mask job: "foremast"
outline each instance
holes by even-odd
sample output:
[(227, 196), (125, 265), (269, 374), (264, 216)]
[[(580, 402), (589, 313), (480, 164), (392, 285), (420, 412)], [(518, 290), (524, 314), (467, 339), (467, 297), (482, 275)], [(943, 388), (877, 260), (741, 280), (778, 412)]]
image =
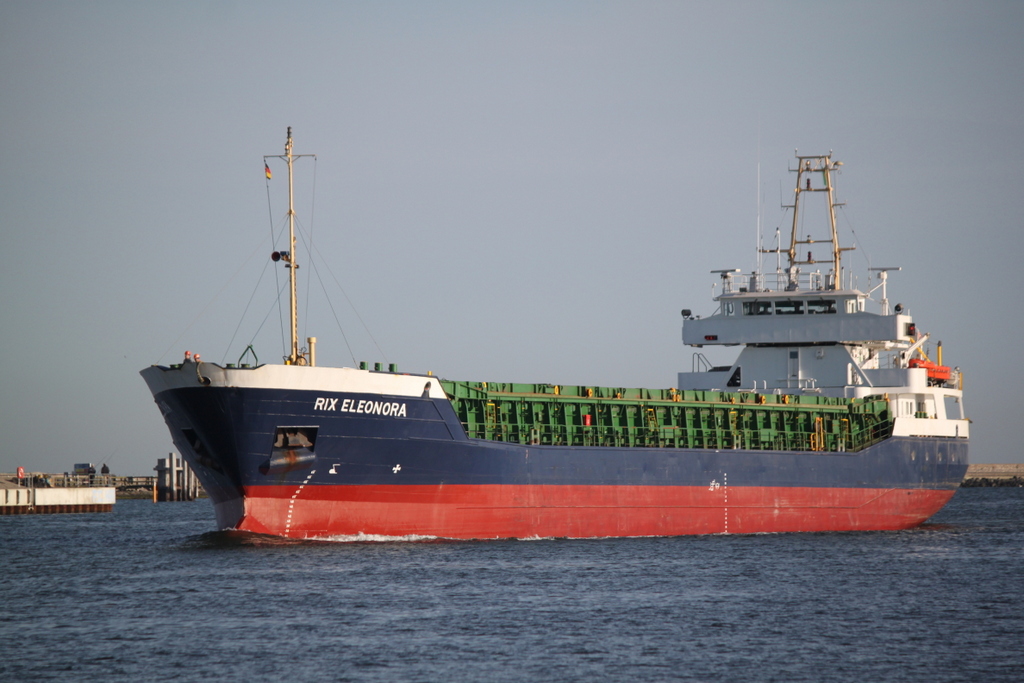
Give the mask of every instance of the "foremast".
[(275, 261), (283, 260), (289, 272), (290, 306), (290, 353), (285, 359), (286, 365), (314, 365), (314, 352), (315, 336), (308, 339), (309, 351), (300, 349), (298, 337), (297, 296), (297, 286), (296, 271), (299, 267), (296, 258), (294, 191), (294, 183), (293, 164), (295, 159), (303, 157), (316, 157), (312, 154), (300, 155), (293, 154), (293, 141), (290, 125), (287, 129), (287, 137), (284, 155), (264, 155), (265, 163), (268, 158), (278, 158), (286, 160), (288, 172), (288, 195), (289, 251), (285, 252), (274, 251), (271, 258)]

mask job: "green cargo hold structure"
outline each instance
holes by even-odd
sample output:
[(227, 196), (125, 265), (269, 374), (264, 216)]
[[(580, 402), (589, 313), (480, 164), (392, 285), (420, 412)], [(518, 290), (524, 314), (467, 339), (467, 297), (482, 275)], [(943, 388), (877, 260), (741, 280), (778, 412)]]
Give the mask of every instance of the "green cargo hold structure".
[(856, 452), (890, 437), (893, 429), (886, 395), (854, 399), (834, 397), (738, 392), (661, 390), (534, 384), (441, 381), (469, 438), (530, 445), (674, 448), (681, 449), (741, 449), (758, 450)]

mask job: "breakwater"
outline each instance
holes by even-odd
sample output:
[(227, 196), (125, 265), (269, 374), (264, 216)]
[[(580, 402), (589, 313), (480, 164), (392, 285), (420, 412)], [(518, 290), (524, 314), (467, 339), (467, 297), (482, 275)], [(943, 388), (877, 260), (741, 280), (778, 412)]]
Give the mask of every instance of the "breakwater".
[(1024, 487), (1024, 464), (1016, 463), (1012, 464), (974, 464), (970, 465), (961, 486), (966, 488), (975, 487)]

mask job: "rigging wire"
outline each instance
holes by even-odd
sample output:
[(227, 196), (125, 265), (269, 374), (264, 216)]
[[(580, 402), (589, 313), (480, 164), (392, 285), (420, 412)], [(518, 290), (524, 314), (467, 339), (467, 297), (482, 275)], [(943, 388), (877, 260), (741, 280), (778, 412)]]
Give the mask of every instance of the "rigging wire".
[[(309, 239), (309, 253), (312, 254), (313, 236), (313, 232), (315, 216), (316, 185), (317, 177), (318, 159), (314, 153), (313, 157), (314, 167), (310, 218)], [(303, 316), (304, 336), (308, 338), (309, 307), (311, 296), (311, 275), (307, 277), (305, 309)], [(314, 261), (310, 258), (311, 265)]]
[(854, 244), (858, 251), (862, 252), (869, 268), (871, 267), (871, 258), (869, 252), (861, 244), (853, 225), (848, 216), (846, 211), (842, 211), (841, 214), (846, 225), (853, 236)]
[[(385, 361), (389, 362), (388, 358), (326, 260), (313, 241), (313, 222), (315, 218), (315, 207), (318, 160), (316, 155), (312, 155), (314, 159), (313, 190), (310, 217), (310, 224), (308, 232), (296, 214), (295, 221), (298, 237), (310, 256), (309, 260), (312, 270), (306, 282), (306, 310), (304, 314), (304, 327), (308, 333), (309, 313), (313, 275), (315, 274), (354, 364), (356, 363), (355, 356), (336, 310), (327, 291), (326, 285), (316, 261), (321, 261), (337, 287), (342, 293), (365, 332)], [(286, 286), (281, 284), (279, 271), (274, 267), (276, 294), (274, 303), (251, 338), (250, 345), (254, 342), (276, 306), (278, 311), (282, 348), (287, 348), (284, 336), (285, 328), (281, 298)], [(266, 264), (249, 299), (225, 353), (225, 359), (253, 302), (266, 271)], [(271, 196), (267, 179), (266, 188), (272, 247), (275, 245), (287, 221), (287, 216), (276, 231), (273, 222), (273, 214)]]
[[(235, 339), (255, 298), (267, 269), (273, 261), (267, 260), (242, 313), (222, 358), (222, 362), (226, 360)], [(283, 232), (287, 217), (283, 218), (280, 224), (275, 231), (272, 206), (272, 198), (269, 189), (269, 178), (266, 178), (265, 185), (267, 195), (268, 217), (270, 235), (271, 249), (275, 248), (279, 236)], [(282, 286), (278, 269), (274, 267), (275, 289), (278, 293), (274, 303), (277, 308), (279, 316), (279, 324), (281, 336), (281, 348), (285, 349), (283, 310), (281, 306), (280, 293)]]
[[(319, 271), (314, 260), (310, 259), (314, 271), (316, 272), (317, 278), (325, 295), (325, 297), (334, 317), (353, 362), (354, 367), (357, 363), (353, 351), (338, 317), (331, 300), (328, 294), (322, 278), (320, 276)], [(385, 362), (389, 362), (385, 355)]]
[[(268, 215), (271, 233), (271, 245), (273, 249), (276, 245), (276, 237), (274, 233), (274, 225), (271, 198), (269, 190), (269, 184), (270, 178), (265, 178), (265, 182), (267, 194), (268, 210)], [(279, 315), (281, 336), (282, 349), (286, 348), (284, 337), (284, 326), (283, 313), (280, 302), (280, 298), (278, 295), (277, 302)], [(280, 276), (277, 268), (274, 268), (275, 278), (275, 287), (280, 290)]]
[(238, 275), (242, 270), (255, 255), (259, 248), (264, 246), (262, 241), (257, 246), (240, 265), (233, 275), (229, 278), (195, 317), (182, 331), (162, 354), (158, 359), (158, 362), (164, 358), (181, 339), (196, 323), (206, 312), (227, 287)]
[(390, 362), (387, 355), (383, 350), (362, 318), (354, 304), (341, 284), (326, 260), (317, 248), (314, 250), (316, 254), (322, 261), (324, 265), (334, 282), (345, 298), (358, 320), (378, 351), (386, 362)]
[(334, 317), (339, 330), (342, 335), (354, 363), (356, 362), (353, 351), (341, 324), (317, 265), (319, 260), (330, 275), (334, 282), (345, 298), (367, 335), (386, 362), (391, 362), (362, 318), (354, 304), (332, 270), (327, 260), (310, 239), (308, 242), (304, 227), (298, 222), (298, 235), (310, 253), (310, 262), (323, 290), (325, 297)]
[(275, 305), (279, 307), (279, 303), (281, 296), (288, 284), (286, 283), (280, 287), (275, 298), (275, 302), (272, 304), (270, 309), (267, 313), (260, 325), (255, 332), (249, 342), (250, 347), (254, 343), (256, 338), (274, 309)]
[[(266, 262), (243, 312), (222, 357), (222, 362), (226, 362), (229, 353), (234, 341), (259, 288), (261, 282), (268, 268), (272, 262), (268, 259)], [(279, 280), (276, 283), (276, 289), (282, 289)], [(278, 308), (280, 308), (279, 302), (280, 298), (277, 297), (278, 303)], [(272, 232), (271, 239), (274, 237)], [(277, 272), (276, 267), (273, 271)]]
[[(268, 258), (255, 285), (245, 308), (240, 317), (222, 360), (226, 361), (232, 345), (245, 319), (262, 281), (267, 269), (273, 262)], [(272, 249), (276, 243), (278, 237), (283, 231), (287, 219), (283, 219), (276, 233), (272, 224), (270, 237)], [(283, 291), (284, 285), (281, 284), (278, 272), (274, 267), (275, 279), (275, 291)], [(282, 350), (286, 349), (284, 337), (284, 324), (282, 319), (280, 323), (282, 338)], [(278, 309), (280, 319), (281, 314), (280, 295), (279, 293), (274, 302)], [(257, 249), (265, 243), (261, 241)]]

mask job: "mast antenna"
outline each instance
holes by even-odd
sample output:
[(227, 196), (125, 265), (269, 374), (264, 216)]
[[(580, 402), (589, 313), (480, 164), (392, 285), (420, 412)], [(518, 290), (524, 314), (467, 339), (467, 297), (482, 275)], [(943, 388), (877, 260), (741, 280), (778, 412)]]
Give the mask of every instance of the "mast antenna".
[(286, 161), (288, 169), (288, 190), (289, 198), (288, 211), (289, 233), (289, 251), (285, 252), (274, 251), (271, 256), (272, 260), (277, 261), (283, 260), (289, 271), (290, 299), (290, 353), (285, 359), (286, 365), (312, 365), (312, 354), (300, 349), (298, 338), (297, 285), (296, 271), (298, 267), (296, 256), (295, 219), (293, 181), (293, 163), (295, 159), (303, 157), (316, 157), (312, 154), (294, 155), (293, 150), (292, 130), (290, 125), (287, 129), (287, 136), (284, 155), (264, 155), (265, 164), (268, 158), (280, 158)]
[(755, 272), (761, 271), (761, 262), (762, 258), (761, 253), (763, 249), (762, 222), (761, 188), (760, 167), (760, 127), (759, 125), (758, 135), (756, 193), (756, 227)]
[[(855, 247), (840, 247), (836, 226), (835, 208), (844, 205), (835, 201), (832, 173), (838, 172), (843, 162), (832, 160), (832, 154), (802, 156), (796, 150), (797, 168), (789, 170), (796, 173), (797, 177), (793, 204), (785, 207), (793, 209), (791, 234), (789, 247), (785, 250), (788, 257), (788, 280), (787, 289), (798, 289), (799, 266), (820, 263), (832, 263), (832, 268), (825, 289), (834, 290), (843, 288), (842, 275), (841, 254)], [(815, 239), (808, 235), (806, 239), (799, 239), (798, 234), (801, 203), (801, 195), (805, 192), (825, 192), (828, 213), (830, 237), (826, 240)], [(806, 260), (800, 258), (798, 249), (804, 247), (811, 249), (813, 245), (822, 242), (831, 243), (830, 259), (815, 259), (812, 251), (808, 250)], [(811, 176), (821, 173), (821, 186), (814, 186)], [(777, 250), (782, 251), (781, 245), (777, 245)]]

